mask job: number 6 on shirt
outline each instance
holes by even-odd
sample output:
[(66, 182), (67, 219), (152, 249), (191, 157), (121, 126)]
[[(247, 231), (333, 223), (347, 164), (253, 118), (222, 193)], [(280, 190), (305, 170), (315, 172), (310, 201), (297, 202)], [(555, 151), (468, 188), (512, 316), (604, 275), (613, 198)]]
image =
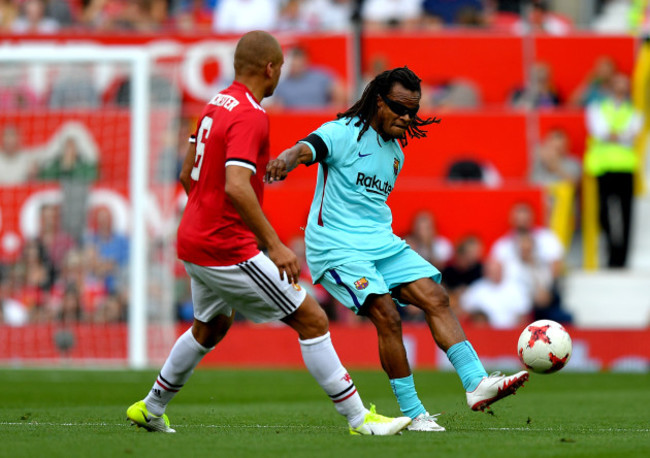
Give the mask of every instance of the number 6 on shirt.
[(209, 133), (212, 126), (213, 121), (211, 117), (206, 116), (202, 119), (200, 127), (198, 132), (197, 139), (196, 152), (194, 166), (191, 172), (191, 180), (198, 181), (203, 161), (205, 150), (205, 142), (209, 136)]

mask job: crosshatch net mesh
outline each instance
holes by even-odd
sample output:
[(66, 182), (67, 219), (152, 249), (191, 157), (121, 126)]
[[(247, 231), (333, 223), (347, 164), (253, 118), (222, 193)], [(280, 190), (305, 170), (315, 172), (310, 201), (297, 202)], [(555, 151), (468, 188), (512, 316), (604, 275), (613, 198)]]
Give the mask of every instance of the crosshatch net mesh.
[[(0, 312), (0, 361), (19, 363), (127, 363), (129, 342), (127, 326), (130, 292), (134, 276), (129, 267), (133, 243), (131, 230), (134, 216), (131, 211), (130, 174), (135, 151), (131, 151), (131, 125), (132, 109), (130, 64), (102, 62), (100, 51), (96, 60), (82, 63), (0, 62)], [(144, 215), (146, 227), (146, 309), (148, 363), (160, 361), (167, 353), (174, 338), (175, 301), (174, 296), (175, 280), (182, 277), (175, 254), (175, 232), (183, 197), (177, 183), (178, 165), (186, 146), (186, 132), (180, 133), (180, 91), (177, 84), (178, 67), (174, 64), (155, 64), (150, 79), (149, 107), (149, 152), (146, 163), (148, 185)]]

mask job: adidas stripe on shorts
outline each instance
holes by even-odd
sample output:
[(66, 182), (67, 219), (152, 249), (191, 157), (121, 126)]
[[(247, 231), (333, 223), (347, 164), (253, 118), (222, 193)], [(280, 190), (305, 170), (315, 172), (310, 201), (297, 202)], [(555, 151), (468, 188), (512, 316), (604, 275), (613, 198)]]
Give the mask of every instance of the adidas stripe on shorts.
[(302, 303), (306, 296), (305, 290), (298, 285), (290, 285), (285, 278), (281, 280), (277, 266), (265, 255), (261, 252), (253, 257), (237, 265), (208, 267), (184, 262), (186, 270), (191, 279), (191, 286), (194, 316), (199, 321), (208, 322), (219, 314), (230, 315), (234, 309), (255, 323), (261, 323), (279, 320), (293, 313)]

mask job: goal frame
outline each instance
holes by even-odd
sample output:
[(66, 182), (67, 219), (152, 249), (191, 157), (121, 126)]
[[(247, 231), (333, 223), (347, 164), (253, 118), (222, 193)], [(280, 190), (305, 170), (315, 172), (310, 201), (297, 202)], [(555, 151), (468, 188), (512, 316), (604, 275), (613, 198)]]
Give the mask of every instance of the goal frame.
[(0, 61), (4, 64), (13, 62), (20, 63), (122, 63), (128, 65), (132, 83), (130, 88), (131, 104), (129, 151), (129, 195), (131, 223), (129, 268), (128, 349), (128, 366), (135, 369), (147, 367), (149, 361), (147, 353), (147, 274), (146, 198), (148, 186), (147, 160), (149, 153), (150, 104), (148, 95), (150, 91), (150, 80), (152, 64), (150, 55), (142, 48), (126, 46), (17, 44), (10, 47), (0, 47)]

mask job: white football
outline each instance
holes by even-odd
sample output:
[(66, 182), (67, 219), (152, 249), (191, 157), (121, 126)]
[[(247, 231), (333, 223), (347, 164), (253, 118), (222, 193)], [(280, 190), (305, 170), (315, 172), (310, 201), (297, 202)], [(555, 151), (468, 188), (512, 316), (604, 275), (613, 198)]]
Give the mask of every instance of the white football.
[(546, 374), (556, 372), (565, 367), (571, 357), (572, 347), (572, 341), (570, 336), (564, 327), (560, 324), (554, 321), (548, 320), (538, 320), (526, 326), (519, 338), (518, 343), (518, 354), (521, 361), (527, 368), (537, 373), (544, 373)]

